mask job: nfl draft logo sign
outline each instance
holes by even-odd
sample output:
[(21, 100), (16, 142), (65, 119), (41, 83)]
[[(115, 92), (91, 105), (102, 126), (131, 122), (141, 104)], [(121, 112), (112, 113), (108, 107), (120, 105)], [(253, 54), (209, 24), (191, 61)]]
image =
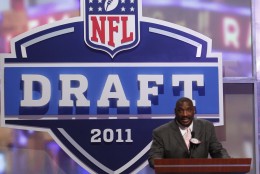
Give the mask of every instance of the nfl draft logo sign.
[(104, 1), (96, 0), (92, 0), (88, 1), (84, 1), (84, 19), (85, 17), (84, 23), (85, 31), (84, 29), (85, 40), (87, 44), (91, 47), (95, 49), (99, 49), (105, 51), (110, 54), (112, 58), (115, 54), (121, 50), (130, 49), (138, 43), (139, 39), (139, 27), (138, 4), (137, 0), (102, 0)]
[(196, 106), (197, 116), (212, 121), (216, 126), (223, 125), (222, 70), (222, 62), (219, 54), (211, 53), (211, 40), (197, 32), (174, 24), (141, 16), (141, 1), (133, 0), (86, 0), (81, 2), (82, 16), (40, 27), (14, 38), (11, 42), (11, 54), (1, 54), (1, 73), (2, 77), (1, 92), (1, 125), (16, 128), (21, 128), (48, 132), (66, 153), (88, 171), (92, 173), (126, 173), (137, 172), (147, 165), (147, 153), (151, 144), (151, 133), (154, 128), (174, 118), (173, 109), (176, 101), (183, 96), (191, 98)]

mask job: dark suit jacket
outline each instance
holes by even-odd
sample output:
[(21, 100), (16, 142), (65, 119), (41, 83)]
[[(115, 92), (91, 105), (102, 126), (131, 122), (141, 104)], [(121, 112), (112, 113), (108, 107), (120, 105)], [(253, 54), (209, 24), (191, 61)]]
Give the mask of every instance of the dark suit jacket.
[(175, 120), (173, 120), (157, 128), (153, 132), (153, 141), (149, 153), (148, 160), (151, 167), (153, 167), (153, 162), (155, 158), (190, 158), (188, 157), (195, 158), (208, 158), (208, 154), (213, 158), (228, 158), (230, 157), (226, 150), (222, 146), (220, 142), (218, 141), (215, 133), (215, 129), (213, 124), (207, 120), (197, 119), (194, 118), (193, 123), (193, 129), (194, 137), (201, 141), (200, 145), (192, 146), (190, 152), (188, 149), (183, 138), (179, 129), (178, 125)]

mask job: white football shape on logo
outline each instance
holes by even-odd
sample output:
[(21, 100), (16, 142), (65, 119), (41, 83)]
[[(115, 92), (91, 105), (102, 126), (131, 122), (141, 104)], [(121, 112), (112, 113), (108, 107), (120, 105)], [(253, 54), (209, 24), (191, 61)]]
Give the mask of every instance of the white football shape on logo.
[(119, 2), (119, 0), (106, 0), (104, 5), (104, 9), (107, 11), (111, 11), (117, 7)]

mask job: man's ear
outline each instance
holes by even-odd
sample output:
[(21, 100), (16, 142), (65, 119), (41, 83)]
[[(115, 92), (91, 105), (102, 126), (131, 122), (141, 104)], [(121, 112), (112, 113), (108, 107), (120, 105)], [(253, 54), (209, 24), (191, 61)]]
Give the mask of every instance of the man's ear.
[(196, 107), (194, 105), (194, 114), (196, 114)]

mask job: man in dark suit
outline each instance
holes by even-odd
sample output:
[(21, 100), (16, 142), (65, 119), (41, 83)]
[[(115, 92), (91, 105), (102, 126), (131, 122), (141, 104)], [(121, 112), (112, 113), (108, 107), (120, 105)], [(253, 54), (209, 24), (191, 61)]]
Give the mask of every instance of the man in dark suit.
[[(154, 165), (154, 159), (165, 158), (208, 158), (208, 154), (213, 158), (230, 158), (230, 157), (226, 150), (222, 146), (218, 140), (216, 136), (214, 125), (210, 122), (206, 120), (198, 119), (194, 118), (195, 113), (195, 109), (192, 101), (188, 98), (183, 97), (179, 99), (176, 103), (175, 110), (175, 119), (157, 128), (153, 132), (153, 141), (150, 149), (149, 154), (148, 160), (151, 167), (155, 166)], [(185, 143), (185, 139), (188, 139), (187, 144)]]

